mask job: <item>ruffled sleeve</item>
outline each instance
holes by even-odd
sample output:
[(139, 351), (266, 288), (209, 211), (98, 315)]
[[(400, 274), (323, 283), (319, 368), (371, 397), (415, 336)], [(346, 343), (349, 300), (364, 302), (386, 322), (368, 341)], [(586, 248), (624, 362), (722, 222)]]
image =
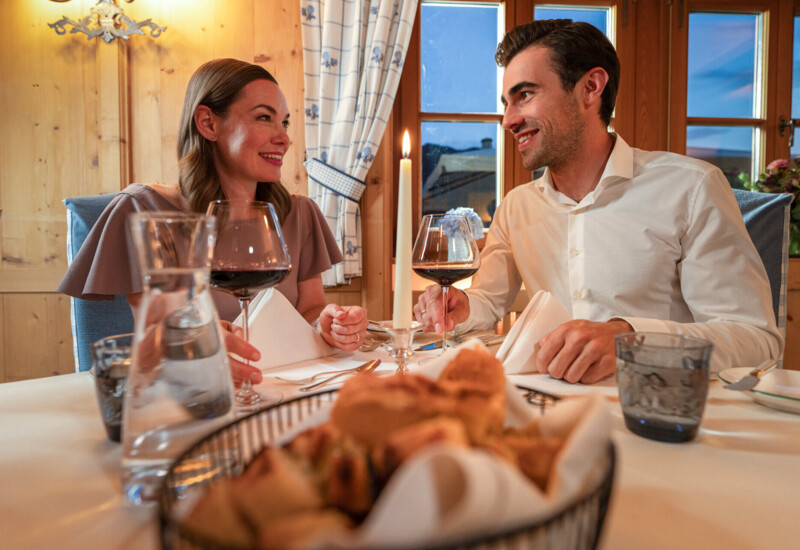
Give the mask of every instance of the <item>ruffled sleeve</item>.
[(126, 295), (142, 292), (142, 285), (134, 248), (128, 227), (128, 217), (135, 212), (164, 209), (164, 205), (154, 204), (149, 195), (157, 193), (144, 186), (133, 184), (137, 186), (130, 192), (132, 186), (117, 194), (101, 214), (73, 260), (59, 286), (58, 291), (73, 297), (91, 300), (111, 300), (118, 294)]
[(298, 258), (292, 257), (293, 265), (297, 272), (297, 280), (300, 282), (308, 280), (330, 268), (335, 264), (343, 261), (343, 257), (328, 224), (318, 206), (309, 197), (299, 196), (294, 196), (292, 210), (296, 212), (296, 230), (302, 237), (300, 244), (293, 252)]

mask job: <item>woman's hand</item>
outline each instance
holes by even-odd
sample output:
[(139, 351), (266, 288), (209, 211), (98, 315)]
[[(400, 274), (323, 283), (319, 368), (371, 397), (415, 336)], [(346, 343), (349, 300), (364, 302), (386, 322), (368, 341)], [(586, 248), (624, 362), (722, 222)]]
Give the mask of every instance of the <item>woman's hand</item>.
[(254, 385), (259, 383), (263, 380), (263, 376), (260, 370), (253, 366), (248, 365), (238, 358), (248, 359), (251, 361), (258, 361), (261, 356), (259, 350), (243, 338), (243, 329), (227, 321), (220, 321), (221, 328), (223, 329), (223, 337), (228, 355), (230, 368), (233, 379), (236, 386), (240, 385), (245, 377), (249, 378)]
[(359, 306), (340, 306), (328, 303), (319, 315), (319, 323), (318, 328), (324, 340), (330, 345), (346, 351), (354, 351), (360, 347), (363, 342), (368, 324), (366, 310)]

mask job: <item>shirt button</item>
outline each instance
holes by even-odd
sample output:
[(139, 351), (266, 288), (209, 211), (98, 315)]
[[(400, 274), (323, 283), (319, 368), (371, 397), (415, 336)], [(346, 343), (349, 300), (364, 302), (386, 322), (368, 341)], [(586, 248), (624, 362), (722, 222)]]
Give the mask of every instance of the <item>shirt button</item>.
[(577, 256), (580, 255), (580, 251), (577, 249), (572, 249), (571, 251), (571, 255), (573, 256)]
[(580, 300), (582, 297), (582, 293), (579, 291), (575, 291), (574, 293), (573, 291), (572, 298), (575, 300)]

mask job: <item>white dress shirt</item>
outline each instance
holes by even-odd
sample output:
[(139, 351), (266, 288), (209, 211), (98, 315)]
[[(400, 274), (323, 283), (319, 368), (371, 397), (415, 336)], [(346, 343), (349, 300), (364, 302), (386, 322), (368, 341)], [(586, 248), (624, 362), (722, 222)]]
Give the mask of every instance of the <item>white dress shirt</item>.
[(540, 289), (549, 290), (576, 319), (607, 321), (613, 318), (625, 319), (635, 330), (684, 334), (709, 339), (714, 345), (711, 368), (715, 372), (729, 367), (754, 366), (769, 357), (778, 358), (784, 344), (774, 318), (769, 283), (762, 262), (747, 233), (743, 219), (727, 180), (719, 169), (706, 162), (671, 153), (634, 150), (619, 136), (596, 188), (578, 203), (555, 190), (548, 168), (541, 178), (512, 190), (497, 208), (481, 257), (481, 266), (468, 291), (471, 311), (470, 318), (458, 327), (459, 331), (492, 326), (509, 309), (523, 283), (531, 296)]

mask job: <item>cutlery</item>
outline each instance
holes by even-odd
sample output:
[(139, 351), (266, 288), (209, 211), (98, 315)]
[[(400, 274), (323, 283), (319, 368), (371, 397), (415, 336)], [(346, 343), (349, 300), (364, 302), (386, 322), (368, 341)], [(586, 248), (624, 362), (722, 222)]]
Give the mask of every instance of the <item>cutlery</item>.
[[(499, 344), (504, 340), (505, 335), (498, 335), (494, 332), (488, 331), (478, 331), (480, 332), (468, 333), (454, 337), (454, 338), (450, 340), (456, 343), (461, 343), (470, 339), (476, 338), (481, 340), (486, 346), (491, 346)], [(414, 351), (427, 351), (442, 348), (442, 340), (437, 341), (417, 347)]]
[(738, 391), (748, 391), (753, 389), (759, 382), (760, 378), (777, 366), (777, 360), (770, 359), (764, 362), (755, 368), (746, 376), (735, 382), (727, 384), (723, 387), (726, 389)]
[(354, 369), (350, 369), (338, 372), (338, 373), (330, 377), (299, 389), (300, 392), (306, 392), (311, 391), (329, 383), (330, 382), (346, 374), (356, 374), (364, 372), (367, 373), (374, 371), (381, 362), (381, 359), (374, 359), (367, 362)]
[(365, 363), (352, 368), (319, 372), (307, 377), (301, 378), (287, 378), (279, 376), (274, 376), (272, 377), (282, 382), (291, 384), (302, 385), (309, 384), (324, 376), (348, 373), (354, 373), (360, 371), (358, 370), (366, 367), (371, 361)]

